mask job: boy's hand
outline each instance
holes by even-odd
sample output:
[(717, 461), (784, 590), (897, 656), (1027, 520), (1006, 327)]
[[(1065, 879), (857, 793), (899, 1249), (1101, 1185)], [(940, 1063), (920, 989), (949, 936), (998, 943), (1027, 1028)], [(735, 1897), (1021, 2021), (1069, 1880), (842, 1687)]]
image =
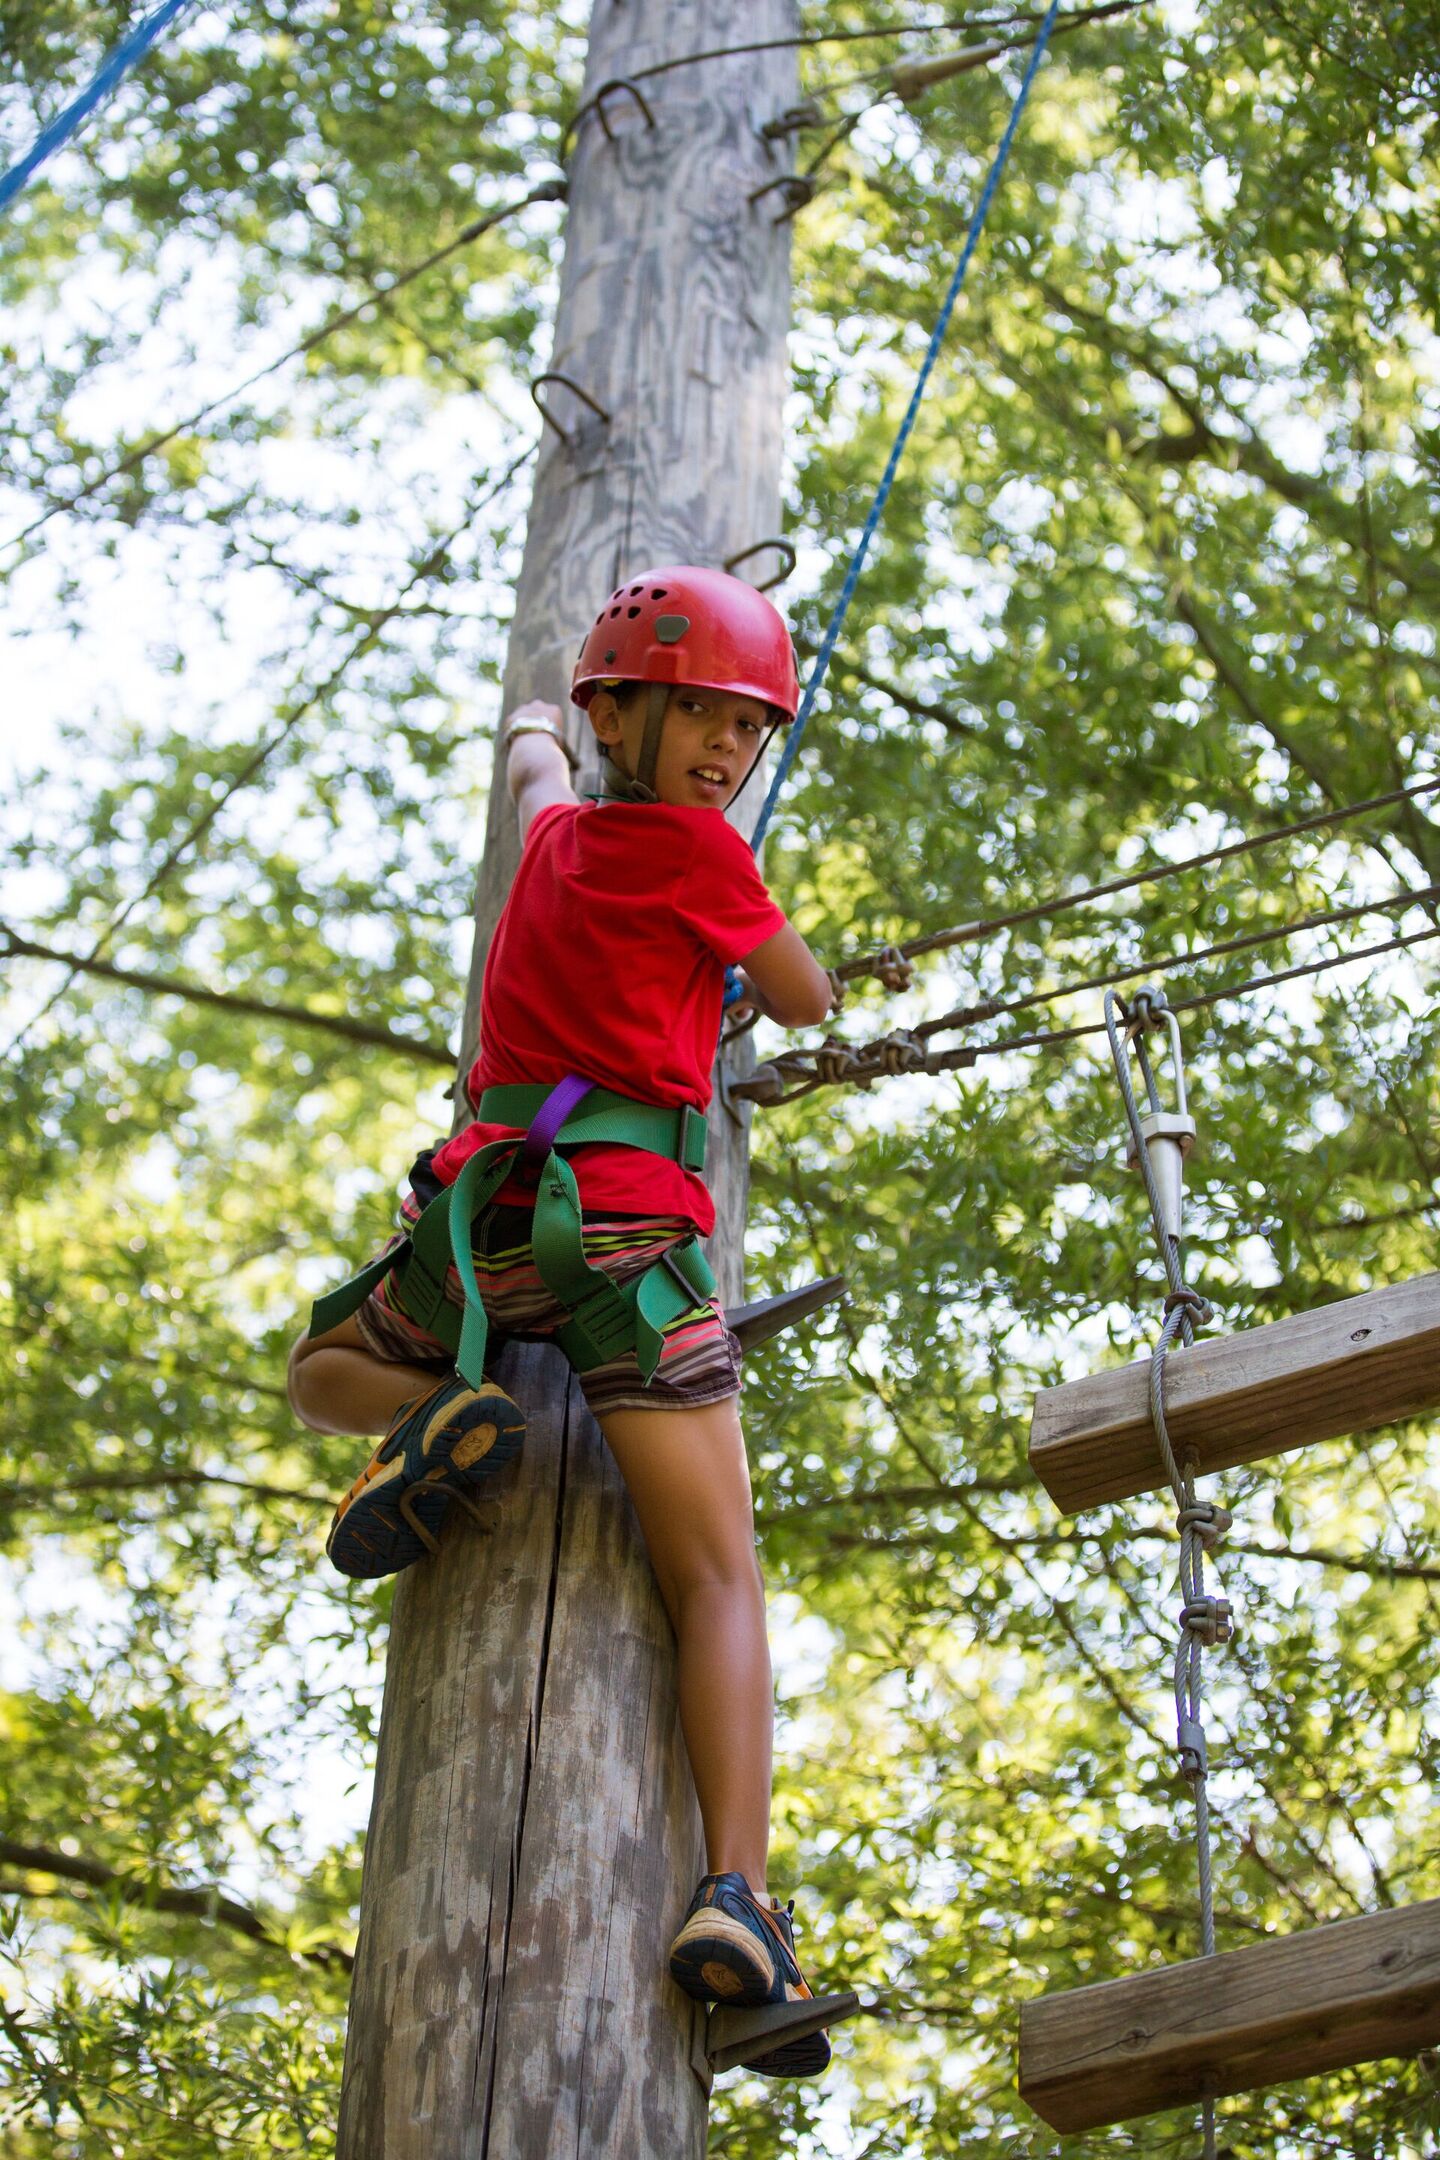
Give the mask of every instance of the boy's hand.
[(506, 755), (508, 789), (518, 811), (522, 841), (538, 811), (551, 805), (572, 803), (576, 800), (570, 774), (580, 762), (565, 740), (561, 709), (542, 700), (530, 700), (506, 716), (501, 728), (501, 745)]

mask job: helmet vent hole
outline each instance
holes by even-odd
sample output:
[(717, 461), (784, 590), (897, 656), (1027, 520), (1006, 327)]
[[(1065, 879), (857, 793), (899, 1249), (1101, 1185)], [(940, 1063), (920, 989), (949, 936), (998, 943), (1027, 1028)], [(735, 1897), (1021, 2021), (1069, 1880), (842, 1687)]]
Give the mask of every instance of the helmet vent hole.
[(631, 597), (633, 598), (639, 595), (643, 592), (643, 586), (639, 585), (631, 588)]
[(664, 588), (655, 588), (651, 590), (650, 596), (652, 600), (658, 600), (667, 597), (668, 593), (668, 589)]
[(621, 610), (618, 605), (611, 608), (609, 612), (612, 619), (619, 616)]
[(630, 606), (627, 611), (627, 618), (632, 620), (638, 617), (642, 611), (638, 606)]

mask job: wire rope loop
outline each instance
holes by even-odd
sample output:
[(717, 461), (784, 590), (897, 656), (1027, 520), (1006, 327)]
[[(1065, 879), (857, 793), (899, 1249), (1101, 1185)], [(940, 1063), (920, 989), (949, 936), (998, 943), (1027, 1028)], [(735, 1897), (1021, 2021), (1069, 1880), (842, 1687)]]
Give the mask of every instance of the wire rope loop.
[(763, 593), (784, 582), (793, 574), (797, 563), (797, 550), (787, 538), (775, 537), (755, 542), (727, 558), (722, 565), (727, 574), (735, 575), (740, 565), (757, 555), (773, 549), (783, 557), (783, 567), (755, 588)]
[(604, 426), (610, 426), (612, 416), (587, 392), (570, 377), (562, 372), (553, 370), (539, 374), (530, 385), (530, 393), (543, 421), (557, 433), (568, 448), (574, 448), (575, 436), (562, 426), (549, 410), (540, 395), (541, 387), (553, 383), (559, 383), (568, 389), (597, 415)]

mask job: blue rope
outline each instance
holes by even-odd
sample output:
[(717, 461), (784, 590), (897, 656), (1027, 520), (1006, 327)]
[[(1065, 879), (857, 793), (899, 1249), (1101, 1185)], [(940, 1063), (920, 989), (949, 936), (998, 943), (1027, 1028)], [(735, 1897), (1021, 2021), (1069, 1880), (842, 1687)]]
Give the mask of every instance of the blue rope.
[(758, 853), (779, 795), (793, 764), (857, 584), (871, 539), (877, 528), (952, 313), (1006, 163), (1034, 79), (1045, 54), (1060, 2), (1052, 0), (1038, 35), (1004, 133), (971, 220), (966, 239), (907, 409), (804, 693), (803, 699), (755, 827), (752, 845)]
[(41, 132), (28, 154), (0, 177), (0, 211), (8, 207), (42, 163), (76, 133), (83, 122), (114, 90), (178, 15), (193, 4), (193, 0), (165, 0), (111, 51), (88, 86)]

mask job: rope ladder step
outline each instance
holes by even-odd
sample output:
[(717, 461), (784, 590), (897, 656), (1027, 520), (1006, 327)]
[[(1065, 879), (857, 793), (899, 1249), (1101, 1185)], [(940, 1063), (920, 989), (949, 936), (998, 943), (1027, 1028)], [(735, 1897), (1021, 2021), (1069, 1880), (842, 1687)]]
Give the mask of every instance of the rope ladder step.
[(1184, 2105), (1420, 2051), (1440, 2043), (1440, 1898), (1034, 2000), (1021, 2009), (1019, 2091), (1026, 2103), (1057, 2133), (1083, 2132)]
[[(1204, 1474), (1440, 1410), (1440, 1273), (1430, 1273), (1245, 1331), (1176, 1348), (1166, 1364), (1166, 1417), (1175, 1446), (1193, 1456), (1197, 1474)], [(1049, 1495), (1065, 1514), (1159, 1488), (1165, 1482), (1151, 1418), (1148, 1361), (1140, 1361), (1038, 1392), (1032, 1415), (1028, 1462)]]

